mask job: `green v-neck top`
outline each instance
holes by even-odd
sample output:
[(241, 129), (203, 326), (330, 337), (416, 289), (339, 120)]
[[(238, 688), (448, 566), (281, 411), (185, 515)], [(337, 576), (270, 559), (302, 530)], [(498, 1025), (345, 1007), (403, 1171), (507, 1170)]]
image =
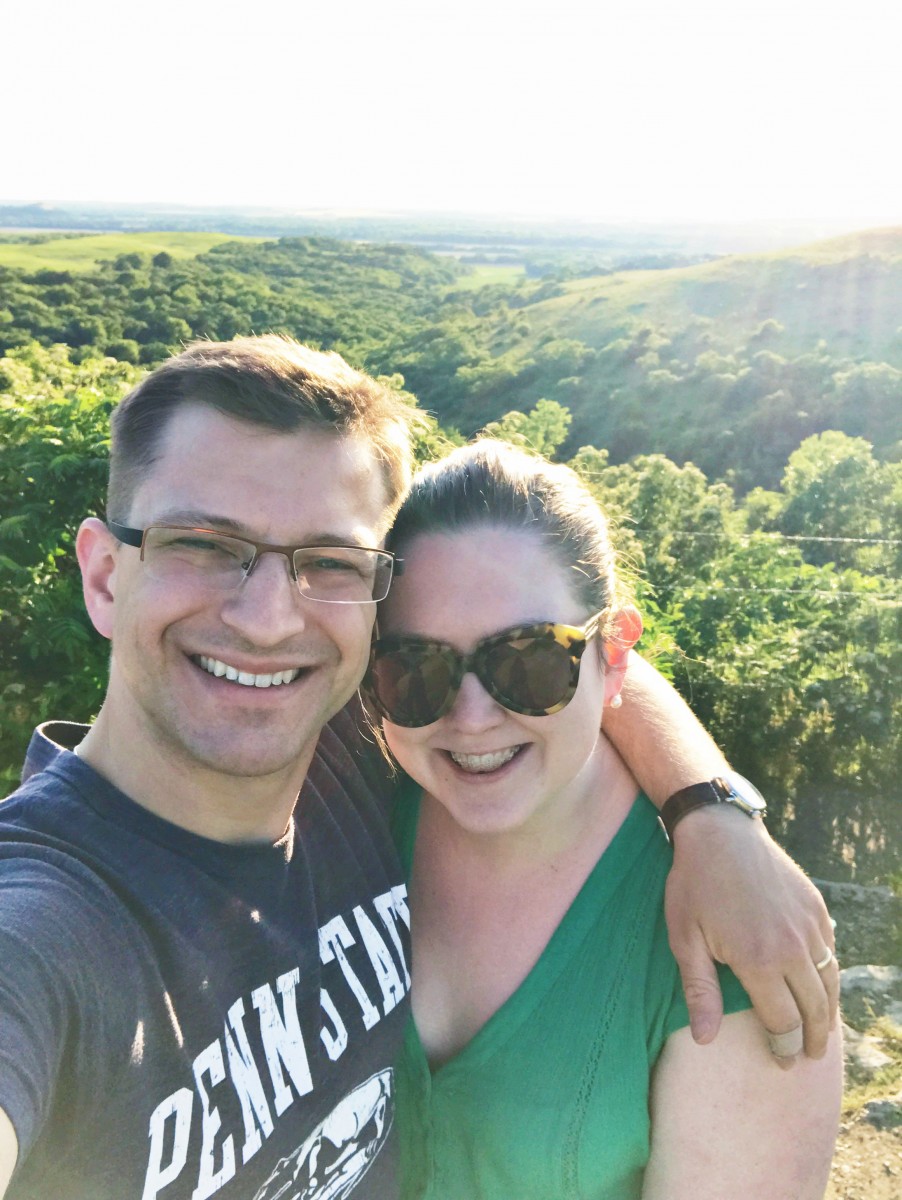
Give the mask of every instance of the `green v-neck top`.
[[(648, 1107), (651, 1072), (669, 1034), (689, 1023), (676, 962), (669, 948), (663, 910), (664, 884), (673, 858), (651, 803), (640, 795), (526, 979), (458, 1055), (431, 1073), (413, 1021), (409, 1024), (397, 1078), (404, 1200), (630, 1200), (641, 1196), (642, 1176), (649, 1154), (650, 1126)], [(421, 794), (419, 788), (408, 780), (400, 787), (393, 819), (396, 839), (409, 879)], [(725, 1013), (750, 1007), (750, 1001), (731, 971), (721, 968)]]

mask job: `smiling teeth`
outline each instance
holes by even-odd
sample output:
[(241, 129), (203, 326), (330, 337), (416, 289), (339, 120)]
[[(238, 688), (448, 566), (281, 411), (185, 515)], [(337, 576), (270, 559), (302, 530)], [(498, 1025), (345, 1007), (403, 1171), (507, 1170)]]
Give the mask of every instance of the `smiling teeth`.
[(219, 660), (201, 655), (198, 660), (203, 670), (217, 677), (223, 677), (247, 687), (265, 688), (290, 683), (300, 674), (300, 668), (288, 669), (270, 674), (256, 674), (239, 670)]
[(520, 747), (512, 747), (501, 751), (482, 754), (464, 754), (453, 752), (449, 752), (452, 759), (461, 769), (474, 773), (486, 773), (497, 769), (509, 762), (519, 751)]

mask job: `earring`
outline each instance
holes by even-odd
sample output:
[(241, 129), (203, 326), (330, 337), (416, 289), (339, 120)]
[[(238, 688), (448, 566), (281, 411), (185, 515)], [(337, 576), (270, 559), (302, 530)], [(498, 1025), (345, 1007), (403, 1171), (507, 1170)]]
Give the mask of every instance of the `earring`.
[(616, 709), (620, 708), (622, 704), (622, 697), (619, 693), (613, 697), (610, 703), (609, 707)]

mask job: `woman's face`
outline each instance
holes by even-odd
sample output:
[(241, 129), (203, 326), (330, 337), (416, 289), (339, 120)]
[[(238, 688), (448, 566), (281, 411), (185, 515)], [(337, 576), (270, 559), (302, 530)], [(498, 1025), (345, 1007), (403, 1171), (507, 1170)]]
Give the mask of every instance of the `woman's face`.
[[(596, 637), (584, 649), (577, 692), (564, 710), (549, 716), (531, 717), (512, 712), (495, 701), (472, 673), (466, 675), (452, 708), (430, 726), (409, 729), (384, 722), (385, 739), (401, 767), (441, 804), (459, 825), (473, 833), (502, 833), (564, 820), (568, 805), (580, 805), (588, 788), (596, 795), (587, 766), (597, 742), (605, 696), (605, 680), (600, 642)], [(534, 532), (481, 526), (447, 534), (421, 534), (403, 547), (404, 573), (393, 582), (390, 596), (379, 608), (379, 635), (402, 634), (441, 640), (465, 654), (482, 639), (514, 626), (549, 621), (582, 626), (590, 615), (572, 589), (567, 573)]]

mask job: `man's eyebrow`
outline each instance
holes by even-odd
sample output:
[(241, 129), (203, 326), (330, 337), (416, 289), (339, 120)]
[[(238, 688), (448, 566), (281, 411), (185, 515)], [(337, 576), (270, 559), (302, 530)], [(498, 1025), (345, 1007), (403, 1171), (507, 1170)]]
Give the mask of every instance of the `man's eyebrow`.
[(151, 524), (158, 524), (180, 526), (221, 531), (241, 535), (250, 536), (248, 529), (239, 522), (231, 518), (220, 515), (196, 510), (177, 509), (163, 512), (156, 517)]
[(369, 549), (370, 543), (354, 533), (341, 534), (327, 533), (317, 533), (309, 536), (305, 541), (304, 545), (315, 546), (354, 546)]
[[(162, 513), (151, 524), (183, 526), (187, 528), (199, 528), (225, 533), (255, 541), (269, 541), (257, 537), (256, 532), (235, 519), (216, 514), (194, 510), (173, 510)], [(357, 533), (321, 532), (310, 533), (302, 542), (292, 543), (301, 546), (369, 546)]]

